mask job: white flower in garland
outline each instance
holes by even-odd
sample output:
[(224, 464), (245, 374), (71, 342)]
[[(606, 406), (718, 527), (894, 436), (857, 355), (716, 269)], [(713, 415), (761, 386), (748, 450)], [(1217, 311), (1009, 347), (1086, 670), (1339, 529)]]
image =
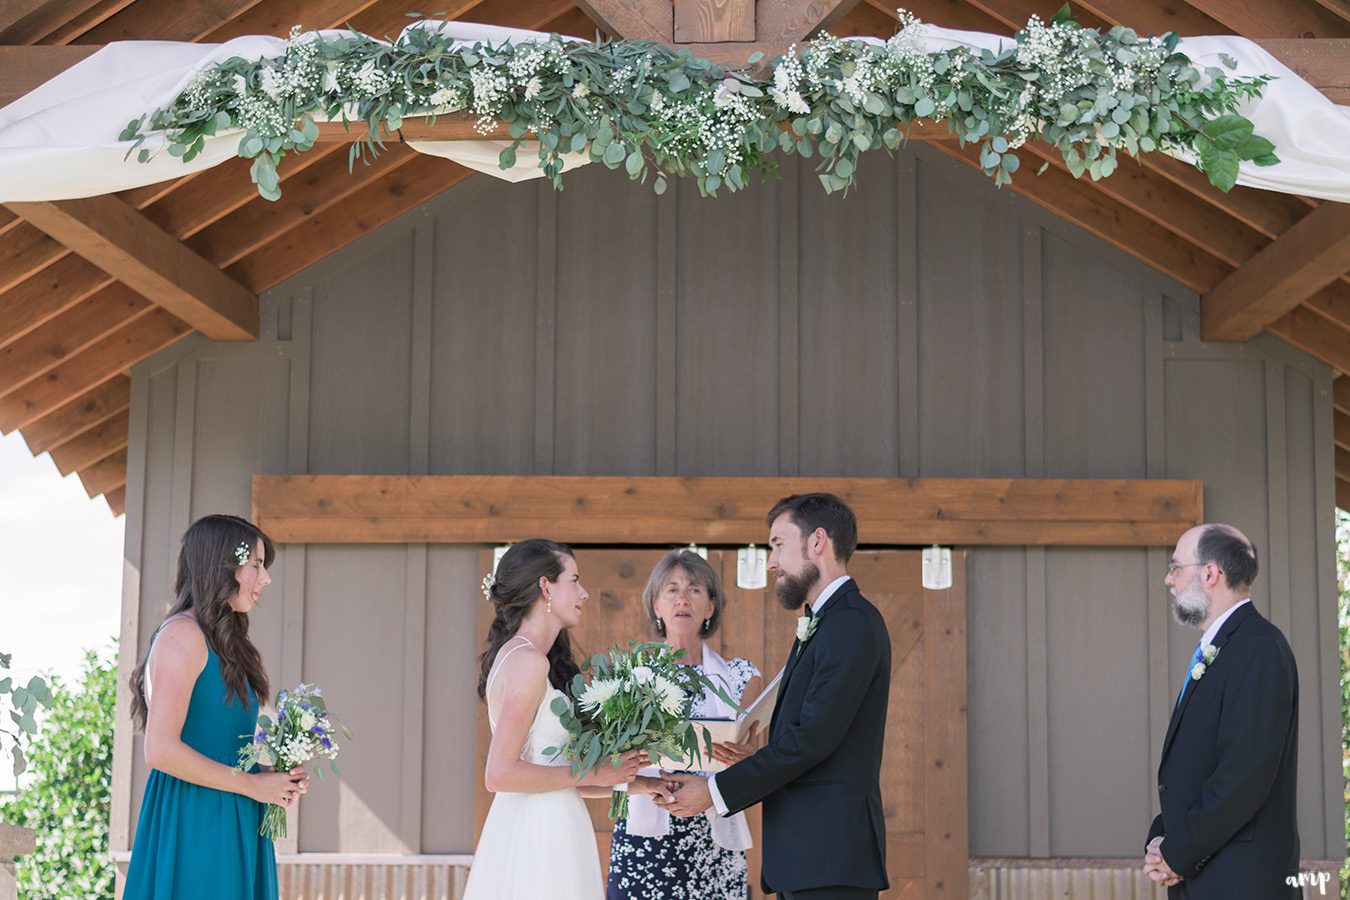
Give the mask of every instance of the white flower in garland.
[(524, 98), (528, 101), (532, 100), (539, 95), (543, 88), (543, 84), (539, 76), (534, 76), (526, 84), (524, 92)]
[(578, 100), (586, 97), (591, 93), (590, 89), (585, 82), (578, 81), (575, 85), (572, 91), (572, 97)]

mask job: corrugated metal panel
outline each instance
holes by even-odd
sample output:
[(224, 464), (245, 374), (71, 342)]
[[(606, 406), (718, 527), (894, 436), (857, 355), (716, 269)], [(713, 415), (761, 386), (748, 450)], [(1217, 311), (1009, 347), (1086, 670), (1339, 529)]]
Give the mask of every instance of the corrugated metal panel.
[[(970, 900), (1167, 900), (1167, 891), (1151, 882), (1136, 865), (1127, 862), (1099, 861), (1094, 864), (1076, 865), (1066, 860), (1016, 860), (1007, 865), (990, 865), (973, 862), (969, 868), (970, 884)], [(1340, 897), (1337, 871), (1325, 862), (1305, 867), (1307, 874), (1324, 876), (1325, 882), (1316, 877), (1308, 878), (1303, 890), (1305, 900)]]
[(279, 900), (457, 900), (462, 896), (468, 872), (467, 864), (352, 864), (334, 863), (330, 864), (282, 864), (278, 866)]

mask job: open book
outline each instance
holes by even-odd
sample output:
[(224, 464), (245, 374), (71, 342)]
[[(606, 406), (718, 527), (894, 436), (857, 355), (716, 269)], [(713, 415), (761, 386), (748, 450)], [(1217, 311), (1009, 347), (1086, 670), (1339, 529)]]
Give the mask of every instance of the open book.
[[(725, 764), (707, 757), (703, 732), (706, 727), (713, 743), (744, 743), (748, 740), (751, 727), (758, 723), (758, 735), (767, 734), (783, 671), (782, 669), (746, 709), (744, 714), (736, 718), (693, 718), (689, 720), (695, 727), (703, 759), (697, 764), (701, 771), (716, 772), (726, 768)], [(688, 764), (683, 761), (669, 760), (670, 764), (684, 767)]]

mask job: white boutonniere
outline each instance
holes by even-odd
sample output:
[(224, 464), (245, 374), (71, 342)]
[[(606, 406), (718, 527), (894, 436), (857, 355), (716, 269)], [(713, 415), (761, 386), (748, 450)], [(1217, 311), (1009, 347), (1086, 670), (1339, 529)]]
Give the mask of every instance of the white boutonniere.
[(1220, 648), (1212, 644), (1204, 644), (1201, 648), (1201, 655), (1202, 661), (1196, 663), (1191, 670), (1191, 679), (1197, 681), (1204, 676), (1207, 670), (1208, 666), (1212, 664), (1217, 657)]
[(806, 615), (799, 617), (797, 622), (796, 635), (799, 644), (805, 644), (814, 634), (818, 625), (819, 617)]

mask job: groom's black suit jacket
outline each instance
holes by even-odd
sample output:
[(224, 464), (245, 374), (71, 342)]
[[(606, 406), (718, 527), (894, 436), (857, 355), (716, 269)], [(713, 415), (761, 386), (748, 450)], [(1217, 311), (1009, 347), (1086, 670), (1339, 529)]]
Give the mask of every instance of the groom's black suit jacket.
[(885, 621), (850, 578), (822, 606), (815, 632), (804, 645), (795, 642), (781, 680), (766, 747), (715, 776), (717, 788), (732, 813), (762, 801), (762, 887), (767, 892), (797, 891), (830, 886), (851, 886), (880, 890), (888, 887), (880, 777), (891, 667), (891, 647)]
[(1212, 640), (1221, 651), (1200, 679), (1190, 683), (1180, 704), (1174, 708), (1163, 746), (1157, 781), (1162, 812), (1154, 821), (1147, 840), (1163, 834), (1162, 854), (1169, 866), (1186, 880), (1168, 890), (1170, 900), (1284, 900), (1302, 895), (1284, 879), (1299, 872), (1299, 840), (1296, 817), (1298, 682), (1295, 661), (1284, 635), (1249, 603), (1234, 610)]

